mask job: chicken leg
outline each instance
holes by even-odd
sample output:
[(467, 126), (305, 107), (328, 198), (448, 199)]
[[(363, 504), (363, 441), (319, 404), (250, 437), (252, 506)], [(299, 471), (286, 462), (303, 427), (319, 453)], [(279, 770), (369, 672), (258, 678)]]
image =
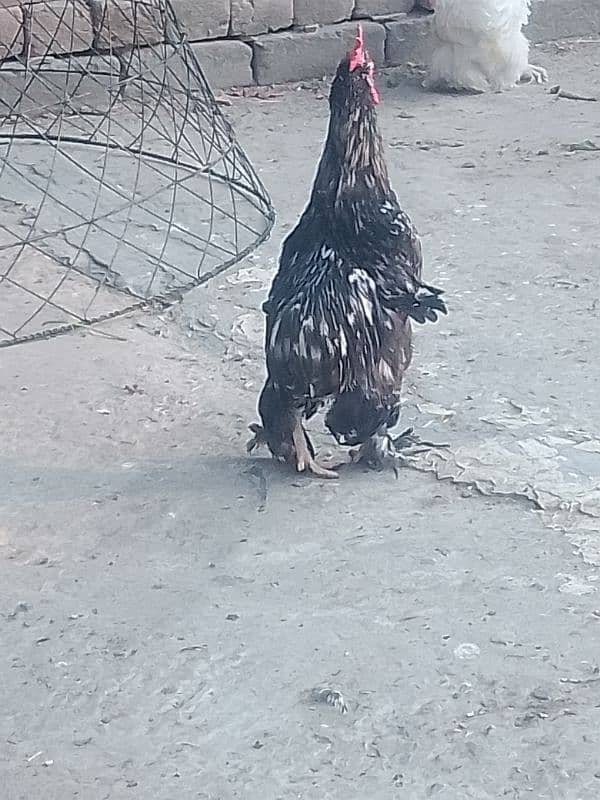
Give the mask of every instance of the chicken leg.
[(247, 444), (247, 450), (250, 454), (256, 449), (262, 446), (268, 446), (274, 457), (289, 463), (295, 462), (296, 470), (300, 472), (308, 472), (325, 479), (339, 479), (338, 473), (322, 466), (316, 461), (310, 440), (302, 425), (301, 417), (296, 414), (291, 432), (291, 447), (284, 447), (277, 451), (273, 450), (264, 428), (255, 422), (249, 427), (254, 436)]
[(293, 441), (296, 466), (297, 472), (309, 472), (319, 477), (327, 479), (335, 479), (339, 478), (338, 473), (319, 465), (310, 451), (302, 425), (300, 416), (297, 415), (292, 433), (292, 441)]

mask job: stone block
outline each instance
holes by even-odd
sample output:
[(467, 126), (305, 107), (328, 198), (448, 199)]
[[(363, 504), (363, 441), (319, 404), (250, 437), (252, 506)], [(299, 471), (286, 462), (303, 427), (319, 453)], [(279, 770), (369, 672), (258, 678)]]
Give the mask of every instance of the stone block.
[(291, 27), (294, 15), (293, 6), (293, 0), (231, 0), (231, 34), (245, 36), (285, 29)]
[(576, 36), (595, 35), (600, 34), (600, 0), (532, 0), (530, 21), (524, 31), (531, 42), (541, 42)]
[(252, 68), (252, 49), (249, 45), (232, 39), (231, 41), (208, 42), (193, 43), (192, 48), (212, 88), (217, 89), (228, 88), (234, 86), (248, 86), (254, 84)]
[(294, 23), (299, 26), (304, 25), (317, 24), (322, 25), (331, 24), (351, 19), (354, 8), (354, 0), (328, 0), (328, 2), (323, 2), (323, 0), (294, 0)]
[[(254, 52), (254, 75), (258, 84), (265, 85), (321, 77), (334, 73), (340, 60), (351, 48), (356, 32), (356, 23), (345, 23), (339, 25), (322, 27), (312, 33), (288, 32), (263, 36), (254, 40), (252, 44)], [(377, 23), (367, 22), (363, 25), (366, 45), (376, 64), (382, 65), (384, 61), (385, 28)]]
[[(118, 87), (120, 67), (116, 58), (87, 55), (68, 59), (49, 57), (33, 69), (20, 64), (12, 64), (10, 69), (0, 69), (0, 116), (10, 112), (33, 117), (37, 115), (48, 117), (57, 116), (68, 106), (69, 110), (99, 109), (104, 110), (108, 108)], [(96, 125), (90, 116), (90, 126)]]
[(230, 0), (170, 0), (180, 26), (190, 41), (194, 41), (224, 37), (228, 35), (230, 24), (231, 15)]
[(415, 5), (415, 0), (356, 0), (354, 15), (355, 18), (364, 17), (371, 17), (393, 15), (412, 11)]
[(94, 37), (90, 11), (84, 0), (53, 0), (44, 3), (34, 3), (26, 7), (25, 22), (26, 28), (30, 33), (30, 48), (27, 56), (42, 56), (48, 54), (65, 53), (89, 50)]
[[(20, 8), (12, 7), (14, 8), (0, 8), (0, 63), (3, 59), (19, 55), (22, 51), (23, 47), (23, 16)], [(2, 105), (0, 96), (0, 114), (2, 111)]]
[(165, 37), (165, 21), (161, 16), (155, 0), (107, 0), (87, 0), (90, 6), (92, 22), (94, 31), (94, 46), (99, 52), (132, 45), (151, 45), (163, 41)]
[(430, 27), (430, 14), (409, 14), (403, 19), (386, 24), (387, 33), (386, 44), (386, 66), (399, 66), (408, 62), (423, 63), (428, 60), (430, 49), (429, 31)]

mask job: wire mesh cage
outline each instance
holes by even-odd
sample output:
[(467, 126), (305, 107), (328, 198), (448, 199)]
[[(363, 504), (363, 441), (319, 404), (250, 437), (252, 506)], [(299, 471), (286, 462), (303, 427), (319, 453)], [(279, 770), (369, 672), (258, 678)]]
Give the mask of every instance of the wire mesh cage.
[(0, 0), (0, 183), (0, 347), (50, 335), (118, 315), (149, 302), (169, 303), (245, 257), (268, 236), (275, 216), (268, 196), (215, 100), (192, 47), (185, 41), (169, 0)]

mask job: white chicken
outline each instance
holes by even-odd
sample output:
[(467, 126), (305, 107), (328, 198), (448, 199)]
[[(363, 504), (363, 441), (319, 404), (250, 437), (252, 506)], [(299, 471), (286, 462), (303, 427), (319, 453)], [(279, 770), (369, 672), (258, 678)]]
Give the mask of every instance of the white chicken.
[(426, 87), (469, 90), (474, 92), (499, 91), (511, 88), (520, 82), (544, 83), (548, 78), (546, 69), (529, 64), (529, 43), (522, 30), (529, 18), (531, 0), (427, 0), (426, 6), (435, 12), (432, 17), (433, 49)]

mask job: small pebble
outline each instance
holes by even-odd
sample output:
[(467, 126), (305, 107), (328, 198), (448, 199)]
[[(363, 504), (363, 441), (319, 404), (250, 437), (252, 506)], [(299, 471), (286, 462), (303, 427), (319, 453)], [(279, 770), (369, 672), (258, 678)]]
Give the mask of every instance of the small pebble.
[(91, 743), (92, 742), (92, 738), (90, 735), (89, 737), (81, 738), (74, 739), (73, 742), (74, 746), (79, 747), (83, 747)]
[(549, 701), (550, 698), (547, 692), (540, 688), (536, 688), (531, 692), (531, 696), (535, 699), (542, 701)]
[(472, 643), (463, 643), (455, 648), (454, 653), (455, 657), (464, 660), (473, 659), (479, 657), (481, 653), (480, 648), (476, 644)]

